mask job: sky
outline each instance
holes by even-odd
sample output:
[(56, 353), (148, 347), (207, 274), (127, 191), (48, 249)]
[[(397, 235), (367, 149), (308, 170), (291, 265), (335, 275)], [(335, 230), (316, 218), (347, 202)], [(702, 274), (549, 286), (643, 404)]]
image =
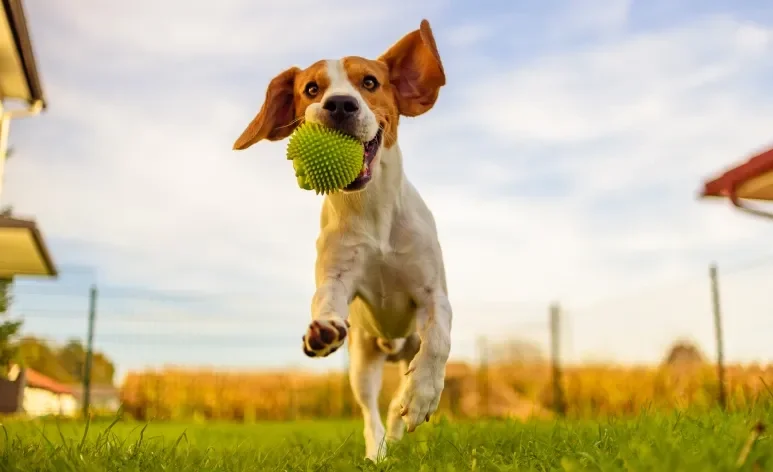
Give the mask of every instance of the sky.
[(562, 356), (569, 361), (657, 362), (675, 338), (693, 339), (711, 356), (715, 346), (707, 266), (718, 263), (727, 359), (740, 362), (773, 361), (768, 318), (773, 301), (773, 225), (735, 210), (727, 202), (698, 200), (700, 183), (773, 143), (773, 6), (764, 1), (668, 0), (547, 0), (539, 2), (470, 2), (394, 0), (386, 3), (229, 0), (214, 3), (196, 0), (97, 2), (76, 6), (43, 0), (26, 0), (28, 19), (49, 108), (42, 115), (12, 123), (10, 140), (15, 152), (7, 167), (2, 202), (38, 220), (63, 275), (56, 281), (19, 280), (13, 314), (25, 318), (25, 332), (57, 340), (85, 336), (89, 286), (98, 286), (95, 343), (119, 364), (119, 372), (168, 363), (243, 368), (337, 368), (345, 365), (345, 354), (309, 360), (301, 352), (301, 337), (308, 323), (321, 197), (298, 189), (282, 142), (257, 144), (245, 152), (231, 151), (232, 143), (259, 109), (269, 80), (287, 67), (353, 54), (374, 58), (427, 17), (432, 26), (448, 79), (435, 108), (424, 116), (401, 120), (400, 141), (406, 172), (436, 216), (454, 314), (452, 357), (475, 360), (480, 340), (526, 339), (547, 347), (549, 304), (560, 303)]

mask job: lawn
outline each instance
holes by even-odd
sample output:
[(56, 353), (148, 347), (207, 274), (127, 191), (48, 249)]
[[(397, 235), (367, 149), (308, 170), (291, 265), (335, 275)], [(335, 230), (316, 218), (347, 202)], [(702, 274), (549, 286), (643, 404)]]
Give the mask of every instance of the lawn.
[(421, 427), (392, 449), (390, 457), (378, 466), (362, 460), (363, 448), (360, 422), (328, 421), (281, 423), (238, 424), (114, 423), (92, 423), (85, 435), (83, 425), (73, 422), (28, 422), (17, 420), (5, 421), (0, 432), (0, 471), (13, 471), (347, 471), (370, 470), (397, 471), (528, 471), (567, 470), (706, 471), (739, 470), (735, 464), (742, 458), (741, 470), (773, 470), (773, 441), (765, 431), (758, 435), (759, 425), (773, 423), (773, 410), (759, 410), (742, 413), (668, 414), (644, 413), (633, 419), (611, 419), (600, 422), (570, 421), (524, 423), (497, 421), (451, 423), (443, 421)]

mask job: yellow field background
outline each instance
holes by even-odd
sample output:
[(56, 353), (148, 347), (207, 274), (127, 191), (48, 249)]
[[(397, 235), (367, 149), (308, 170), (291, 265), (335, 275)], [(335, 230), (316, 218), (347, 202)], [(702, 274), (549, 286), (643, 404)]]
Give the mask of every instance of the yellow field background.
[[(157, 371), (133, 372), (127, 375), (121, 393), (126, 413), (138, 419), (183, 419), (252, 421), (350, 417), (359, 414), (344, 374), (340, 372), (317, 374), (297, 372), (224, 372), (168, 368)], [(584, 366), (563, 368), (561, 384), (568, 416), (586, 418), (630, 415), (653, 409), (711, 408), (717, 404), (718, 381), (715, 367), (704, 363), (650, 367)], [(483, 368), (461, 363), (452, 363), (448, 366), (446, 384), (440, 408), (442, 414), (455, 418), (499, 417), (525, 418), (535, 416), (546, 418), (552, 416), (553, 392), (550, 366), (546, 364), (496, 364)], [(758, 402), (773, 402), (773, 366), (733, 366), (726, 367), (726, 388), (729, 408), (747, 407)], [(384, 412), (398, 383), (400, 373), (395, 366), (387, 366), (380, 402)]]

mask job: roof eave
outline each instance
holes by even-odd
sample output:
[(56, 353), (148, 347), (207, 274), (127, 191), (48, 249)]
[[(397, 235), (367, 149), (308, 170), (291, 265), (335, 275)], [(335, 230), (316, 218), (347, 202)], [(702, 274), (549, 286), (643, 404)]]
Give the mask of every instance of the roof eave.
[[(41, 259), (45, 268), (45, 274), (35, 274), (38, 275), (43, 275), (54, 278), (58, 277), (58, 271), (54, 263), (49, 250), (39, 229), (34, 220), (15, 218), (0, 215), (0, 228), (18, 228), (28, 231), (35, 246), (35, 250)], [(17, 275), (30, 275), (21, 273)]]
[(23, 70), (30, 94), (28, 101), (30, 105), (40, 101), (44, 110), (47, 105), (42, 87), (32, 46), (23, 5), (21, 0), (2, 0), (14, 42)]
[(745, 161), (727, 170), (717, 177), (705, 182), (700, 194), (701, 197), (722, 197), (729, 198), (733, 197), (737, 190), (747, 182), (773, 172), (773, 147), (763, 152), (758, 153)]
[(773, 147), (763, 152), (757, 154), (740, 164), (726, 171), (719, 176), (704, 183), (700, 198), (728, 198), (735, 207), (749, 214), (773, 220), (773, 213), (762, 208), (754, 208), (743, 200), (773, 201), (770, 190), (773, 186)]

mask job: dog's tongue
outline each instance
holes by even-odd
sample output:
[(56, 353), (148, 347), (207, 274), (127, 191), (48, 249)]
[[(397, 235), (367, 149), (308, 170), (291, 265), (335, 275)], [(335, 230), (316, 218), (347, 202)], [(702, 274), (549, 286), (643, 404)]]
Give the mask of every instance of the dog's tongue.
[(358, 178), (361, 177), (365, 176), (370, 174), (370, 170), (369, 165), (367, 160), (365, 160), (363, 164), (363, 168), (359, 174), (358, 173)]

